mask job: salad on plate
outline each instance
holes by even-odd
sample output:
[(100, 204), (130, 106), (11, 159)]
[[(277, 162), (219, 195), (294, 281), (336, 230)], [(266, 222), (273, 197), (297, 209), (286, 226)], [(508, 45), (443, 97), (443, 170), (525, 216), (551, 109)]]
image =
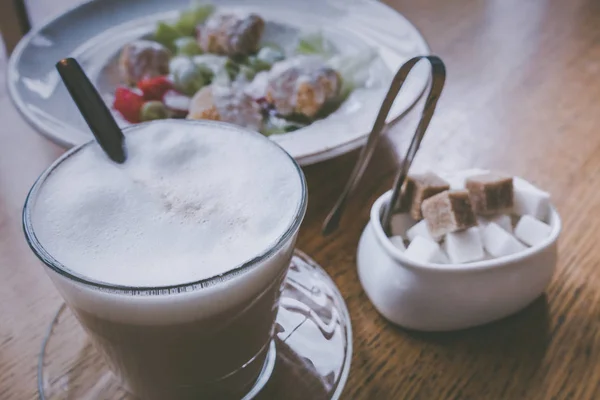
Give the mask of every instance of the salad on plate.
[(212, 5), (196, 5), (182, 12), (176, 20), (158, 22), (152, 34), (126, 44), (120, 51), (118, 62), (119, 78), (122, 84), (115, 90), (112, 107), (125, 120), (130, 123), (169, 118), (205, 119), (229, 122), (250, 128), (267, 135), (292, 132), (330, 115), (338, 109), (355, 89), (366, 86), (368, 78), (365, 72), (376, 56), (368, 52), (345, 54), (320, 32), (301, 33), (292, 46), (283, 46), (268, 41), (264, 34), (267, 22), (258, 14), (216, 10)]

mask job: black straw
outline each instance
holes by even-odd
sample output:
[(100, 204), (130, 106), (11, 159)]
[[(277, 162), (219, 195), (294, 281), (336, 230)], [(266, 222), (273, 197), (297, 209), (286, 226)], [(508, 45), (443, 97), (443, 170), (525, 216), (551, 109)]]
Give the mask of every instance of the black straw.
[(77, 61), (73, 58), (67, 58), (57, 62), (56, 67), (67, 89), (99, 144), (109, 158), (118, 163), (123, 163), (126, 159), (126, 154), (124, 146), (124, 137), (122, 132), (105, 103)]

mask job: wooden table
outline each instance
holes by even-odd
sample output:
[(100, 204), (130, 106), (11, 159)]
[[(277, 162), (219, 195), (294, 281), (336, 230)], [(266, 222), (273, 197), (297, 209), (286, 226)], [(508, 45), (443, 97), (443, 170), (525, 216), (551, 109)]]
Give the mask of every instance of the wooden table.
[[(350, 309), (354, 331), (354, 355), (344, 399), (600, 399), (600, 247), (597, 242), (600, 223), (600, 3), (596, 0), (455, 0), (395, 0), (391, 3), (421, 29), (435, 53), (443, 57), (448, 67), (448, 83), (416, 164), (438, 168), (490, 167), (526, 177), (550, 191), (564, 222), (558, 270), (544, 297), (513, 317), (479, 328), (454, 333), (418, 334), (389, 325), (373, 308), (359, 284), (355, 266), (355, 248), (374, 199), (391, 186), (398, 153), (402, 152), (412, 131), (410, 121), (398, 125), (380, 147), (356, 197), (351, 202), (341, 230), (329, 238), (320, 237), (319, 228), (356, 159), (356, 153), (306, 169), (311, 201), (298, 245), (326, 268), (340, 288)], [(36, 365), (41, 337), (61, 300), (23, 239), (19, 218), (24, 198), (36, 176), (63, 151), (35, 133), (22, 119), (10, 102), (5, 86), (6, 57), (0, 58), (0, 313), (0, 400), (36, 399)], [(56, 13), (74, 1), (46, 2), (30, 1), (34, 24), (49, 13)]]

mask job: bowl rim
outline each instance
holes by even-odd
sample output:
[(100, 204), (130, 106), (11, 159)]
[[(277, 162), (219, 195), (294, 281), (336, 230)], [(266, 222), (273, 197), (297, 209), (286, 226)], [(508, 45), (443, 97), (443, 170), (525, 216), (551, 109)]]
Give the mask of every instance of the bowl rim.
[(538, 245), (530, 247), (523, 251), (509, 255), (491, 259), (461, 264), (444, 264), (424, 262), (413, 260), (405, 256), (403, 252), (393, 245), (385, 233), (381, 224), (380, 218), (382, 206), (388, 202), (392, 191), (390, 190), (380, 196), (374, 203), (371, 209), (369, 223), (374, 231), (376, 239), (386, 252), (394, 259), (406, 267), (419, 270), (424, 270), (434, 272), (457, 273), (464, 273), (494, 269), (505, 267), (528, 260), (534, 256), (543, 252), (556, 243), (562, 228), (562, 221), (555, 207), (550, 203), (550, 214), (549, 218), (552, 231), (548, 238)]

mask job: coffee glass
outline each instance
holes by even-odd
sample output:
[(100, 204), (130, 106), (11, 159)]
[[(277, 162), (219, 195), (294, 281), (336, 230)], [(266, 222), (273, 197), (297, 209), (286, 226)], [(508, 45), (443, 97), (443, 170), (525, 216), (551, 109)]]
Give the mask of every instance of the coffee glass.
[[(26, 240), (35, 254), (43, 263), (47, 272), (57, 289), (117, 378), (127, 390), (143, 400), (182, 400), (203, 398), (236, 399), (243, 398), (253, 387), (258, 380), (266, 381), (270, 372), (264, 366), (269, 363), (273, 364), (275, 348), (273, 344), (274, 328), (279, 298), (292, 255), (297, 234), (306, 210), (307, 192), (304, 176), (300, 168), (291, 157), (287, 156), (294, 165), (301, 183), (301, 196), (293, 219), (285, 231), (281, 232), (276, 242), (262, 253), (242, 264), (216, 277), (177, 285), (150, 287), (123, 286), (96, 281), (66, 267), (43, 247), (36, 236), (32, 215), (39, 192), (49, 177), (62, 163), (93, 142), (88, 142), (69, 151), (50, 166), (35, 182), (25, 202), (23, 213), (23, 223)], [(204, 121), (185, 121), (188, 125), (209, 126), (221, 123)], [(144, 123), (123, 130), (143, 129)]]

